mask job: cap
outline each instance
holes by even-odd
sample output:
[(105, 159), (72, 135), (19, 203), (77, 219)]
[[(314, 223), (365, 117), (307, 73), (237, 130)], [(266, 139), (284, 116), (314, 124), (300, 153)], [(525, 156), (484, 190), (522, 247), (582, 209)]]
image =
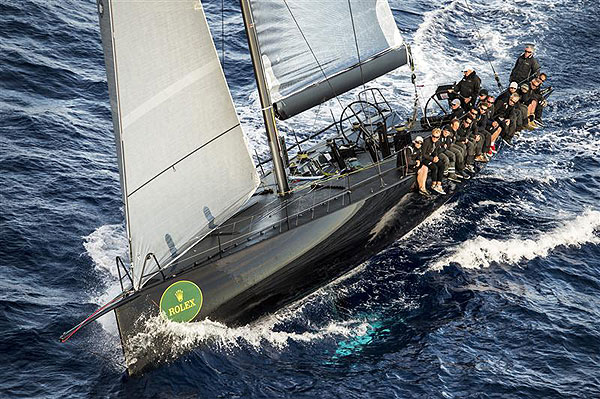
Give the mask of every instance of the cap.
[(521, 85), (520, 89), (523, 91), (527, 92), (528, 90), (529, 92), (529, 85), (525, 83), (526, 84)]
[(487, 89), (484, 88), (480, 90), (479, 93), (480, 97), (481, 95), (485, 95), (487, 96), (489, 94)]
[(453, 100), (452, 100), (451, 104), (454, 105), (460, 105), (460, 101), (459, 99), (455, 99)]
[(511, 82), (509, 87), (512, 88), (517, 89), (518, 87), (518, 83), (513, 81), (514, 82)]
[(422, 136), (416, 136), (413, 140), (413, 142), (418, 143), (422, 143), (423, 141), (423, 140)]

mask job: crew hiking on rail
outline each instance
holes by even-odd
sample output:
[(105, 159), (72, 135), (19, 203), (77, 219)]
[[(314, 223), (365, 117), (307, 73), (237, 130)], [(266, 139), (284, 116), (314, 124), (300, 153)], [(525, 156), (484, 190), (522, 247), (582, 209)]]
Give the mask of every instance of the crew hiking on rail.
[(495, 99), (486, 89), (481, 87), (481, 81), (473, 68), (464, 68), (464, 77), (449, 90), (449, 102), (451, 110), (448, 124), (433, 130), (431, 136), (426, 138), (417, 136), (407, 150), (407, 157), (409, 170), (416, 173), (418, 191), (425, 196), (431, 196), (426, 186), (428, 175), (431, 179), (430, 189), (441, 194), (445, 194), (442, 184), (444, 178), (456, 182), (468, 179), (475, 173), (474, 162), (487, 163), (496, 152), (496, 142), (500, 137), (507, 145), (512, 145), (513, 137), (523, 129), (531, 130), (543, 126), (542, 115), (551, 88), (541, 88), (547, 79), (546, 73), (540, 72), (540, 63), (533, 57), (534, 45), (528, 43), (511, 71), (509, 88), (501, 93)]

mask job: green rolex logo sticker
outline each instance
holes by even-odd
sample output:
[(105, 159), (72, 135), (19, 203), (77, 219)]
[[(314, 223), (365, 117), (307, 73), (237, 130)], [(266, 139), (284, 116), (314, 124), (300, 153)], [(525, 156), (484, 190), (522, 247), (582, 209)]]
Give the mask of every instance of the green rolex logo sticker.
[(169, 320), (177, 322), (188, 322), (194, 319), (199, 313), (203, 303), (203, 296), (199, 287), (194, 282), (182, 280), (171, 285), (163, 292), (160, 302), (160, 307)]

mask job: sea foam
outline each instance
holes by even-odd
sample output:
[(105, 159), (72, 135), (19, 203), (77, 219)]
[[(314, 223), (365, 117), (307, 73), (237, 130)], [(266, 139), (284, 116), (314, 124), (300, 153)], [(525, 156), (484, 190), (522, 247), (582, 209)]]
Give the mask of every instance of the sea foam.
[[(116, 256), (125, 257), (127, 253), (127, 241), (124, 226), (119, 224), (113, 225), (105, 225), (101, 226), (87, 236), (83, 237), (83, 245), (86, 250), (86, 254), (92, 259), (95, 268), (102, 277), (102, 282), (103, 288), (96, 292), (91, 293), (90, 297), (90, 301), (99, 305), (103, 305), (115, 297), (122, 291), (118, 279), (118, 274), (115, 260)], [(118, 332), (115, 319), (112, 312), (98, 319), (104, 330), (114, 335), (118, 335)]]
[(600, 228), (600, 212), (595, 210), (588, 210), (581, 215), (564, 223), (560, 226), (550, 231), (541, 234), (533, 238), (512, 238), (504, 240), (486, 238), (479, 236), (462, 244), (451, 254), (437, 261), (431, 266), (430, 270), (440, 270), (451, 263), (459, 263), (461, 267), (470, 269), (485, 268), (495, 263), (515, 264), (536, 258), (548, 256), (551, 251), (560, 246), (577, 248), (584, 244), (600, 244), (600, 236), (597, 232)]

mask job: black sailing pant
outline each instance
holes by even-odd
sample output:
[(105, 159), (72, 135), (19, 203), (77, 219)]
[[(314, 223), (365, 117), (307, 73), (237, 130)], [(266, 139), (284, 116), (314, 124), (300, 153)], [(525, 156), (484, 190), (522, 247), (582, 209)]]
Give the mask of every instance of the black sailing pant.
[(425, 165), (427, 165), (430, 171), (430, 174), (432, 181), (442, 181), (445, 167), (444, 163), (440, 160), (439, 159), (437, 163), (431, 162)]
[(461, 147), (455, 143), (453, 143), (450, 148), (450, 152), (451, 150), (455, 155), (455, 170), (460, 172), (464, 170), (465, 164), (464, 165), (466, 154), (466, 150), (465, 150)]
[(467, 139), (466, 144), (463, 142), (457, 142), (456, 145), (460, 147), (465, 155), (463, 158), (464, 160), (464, 164), (469, 165), (473, 165), (474, 161), (475, 151), (475, 147), (473, 141)]
[(480, 138), (479, 142), (475, 142), (475, 156), (477, 156), (481, 155), (490, 151), (491, 141), (491, 134), (488, 132), (479, 132)]
[(542, 120), (542, 115), (544, 107), (538, 101), (538, 103), (535, 110), (535, 118), (539, 120)]

